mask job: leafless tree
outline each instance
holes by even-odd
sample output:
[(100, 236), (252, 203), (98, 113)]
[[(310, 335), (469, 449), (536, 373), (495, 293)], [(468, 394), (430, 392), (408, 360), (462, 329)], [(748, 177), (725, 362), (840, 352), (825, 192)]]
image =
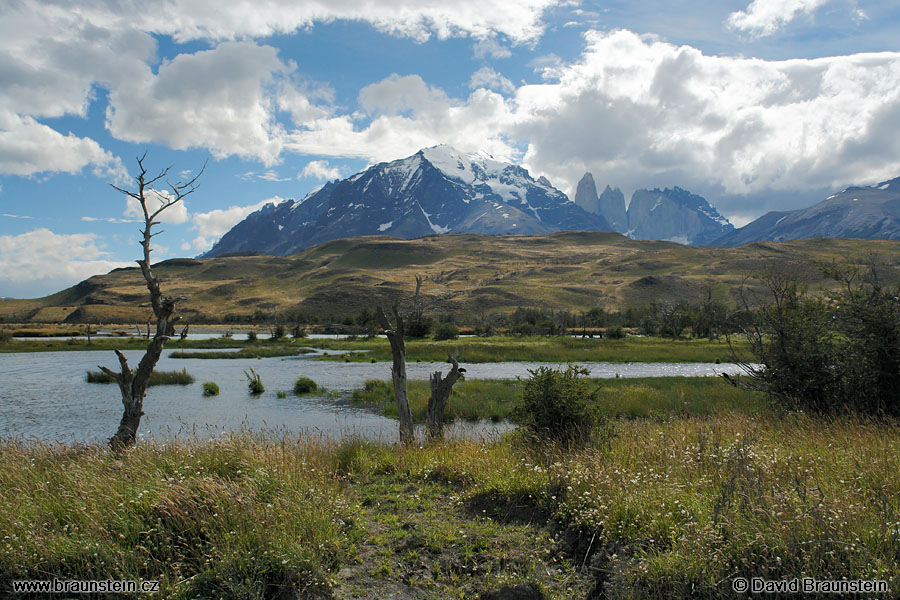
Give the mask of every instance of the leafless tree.
[[(142, 407), (151, 374), (157, 363), (168, 339), (175, 334), (174, 324), (179, 318), (175, 316), (176, 302), (183, 299), (163, 295), (157, 277), (152, 273), (150, 260), (152, 238), (162, 232), (152, 233), (153, 226), (160, 224), (158, 219), (163, 212), (181, 201), (197, 189), (197, 181), (205, 169), (205, 165), (195, 177), (185, 182), (172, 183), (167, 179), (171, 166), (165, 169), (155, 176), (149, 176), (144, 164), (146, 153), (137, 159), (138, 173), (135, 177), (137, 190), (127, 190), (111, 184), (113, 188), (138, 202), (143, 214), (144, 224), (141, 234), (142, 258), (136, 261), (140, 267), (150, 295), (152, 309), (156, 319), (156, 331), (136, 369), (131, 369), (125, 356), (121, 351), (115, 349), (120, 365), (119, 373), (100, 365), (100, 370), (114, 378), (120, 389), (124, 410), (117, 432), (109, 441), (110, 447), (117, 451), (135, 445), (137, 431), (143, 412)], [(165, 194), (153, 187), (163, 181), (171, 192)], [(148, 205), (151, 200), (157, 200), (160, 206)]]
[(378, 306), (377, 313), (379, 321), (387, 336), (391, 346), (393, 363), (391, 372), (395, 398), (400, 422), (400, 440), (402, 444), (407, 445), (414, 443), (415, 439), (413, 422), (409, 405), (407, 386), (406, 361), (404, 336), (405, 332), (405, 322), (399, 311), (398, 304), (394, 303), (392, 309), (395, 323), (392, 324), (382, 308)]
[[(409, 405), (406, 368), (405, 340), (406, 322), (400, 312), (398, 302), (394, 302), (392, 309), (395, 324), (392, 324), (381, 306), (377, 307), (376, 315), (390, 343), (392, 352), (392, 380), (400, 424), (400, 440), (403, 445), (409, 445), (415, 442), (414, 426)], [(413, 309), (416, 314), (420, 312), (420, 304), (419, 297), (423, 280), (422, 276), (416, 275), (416, 290), (413, 300)]]
[(429, 398), (426, 413), (427, 433), (429, 442), (443, 440), (443, 423), (444, 415), (453, 386), (459, 380), (464, 378), (465, 369), (460, 368), (458, 360), (459, 356), (458, 350), (453, 355), (448, 357), (448, 361), (452, 366), (446, 377), (442, 377), (442, 371), (435, 371), (430, 378), (431, 394)]

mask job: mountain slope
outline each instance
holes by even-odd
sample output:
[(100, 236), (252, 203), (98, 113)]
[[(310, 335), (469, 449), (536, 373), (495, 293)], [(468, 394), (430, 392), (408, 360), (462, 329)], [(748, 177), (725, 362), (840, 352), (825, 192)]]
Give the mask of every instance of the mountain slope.
[(403, 238), (413, 238), (443, 233), (538, 234), (570, 229), (607, 230), (611, 228), (603, 217), (590, 214), (570, 200), (543, 177), (535, 181), (523, 167), (501, 162), (483, 153), (462, 153), (448, 146), (437, 146), (421, 150), (408, 158), (376, 165), (347, 179), (331, 182), (299, 201), (286, 201), (276, 206), (269, 205), (250, 215), (226, 234), (205, 256), (212, 257), (235, 252), (256, 251), (269, 254), (288, 255), (313, 245), (341, 238), (382, 234)]
[(770, 212), (742, 228), (729, 233), (714, 241), (714, 245), (733, 246), (764, 240), (783, 241), (810, 238), (847, 238), (900, 240), (900, 177), (868, 187), (850, 187), (808, 208), (784, 212)]
[(691, 193), (676, 186), (671, 189), (638, 190), (634, 192), (627, 212), (629, 228), (628, 235), (635, 239), (650, 239), (674, 241), (685, 244), (696, 245), (706, 245), (735, 229), (732, 224), (715, 210), (703, 197)]
[[(598, 307), (610, 309), (644, 305), (657, 300), (699, 302), (710, 288), (721, 299), (734, 298), (748, 274), (786, 262), (815, 278), (811, 283), (815, 289), (835, 284), (821, 276), (817, 264), (856, 258), (863, 263), (876, 254), (881, 277), (886, 281), (895, 276), (900, 262), (900, 241), (830, 240), (804, 240), (782, 243), (758, 243), (736, 248), (691, 247), (669, 242), (631, 240), (613, 232), (560, 232), (536, 236), (499, 236), (453, 234), (408, 240), (376, 236), (331, 241), (286, 257), (256, 254), (205, 259), (172, 259), (153, 265), (166, 293), (187, 298), (178, 307), (187, 322), (246, 322), (251, 315), (304, 315), (323, 320), (357, 313), (413, 295), (416, 274), (425, 278), (422, 290), (432, 313), (455, 312), (464, 320), (496, 312), (511, 312), (520, 306), (579, 312)], [(51, 296), (30, 300), (0, 300), (0, 318), (5, 322), (147, 323), (146, 288), (138, 268), (126, 268), (99, 275)]]

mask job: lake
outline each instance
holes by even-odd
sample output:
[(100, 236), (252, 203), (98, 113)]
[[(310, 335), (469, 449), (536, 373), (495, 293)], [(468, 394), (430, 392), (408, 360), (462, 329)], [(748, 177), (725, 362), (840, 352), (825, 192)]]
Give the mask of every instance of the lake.
[[(369, 379), (390, 380), (390, 362), (368, 363), (309, 360), (313, 356), (253, 359), (172, 359), (166, 349), (156, 369), (163, 370), (185, 369), (197, 379), (189, 386), (159, 386), (148, 389), (139, 436), (144, 439), (177, 436), (213, 437), (225, 431), (278, 429), (337, 438), (355, 435), (392, 440), (397, 437), (397, 422), (350, 403), (349, 394)], [(84, 374), (100, 364), (118, 370), (118, 360), (110, 351), (68, 351), (0, 354), (0, 437), (72, 442), (103, 442), (115, 432), (122, 412), (121, 397), (116, 384), (87, 384)], [(684, 363), (582, 363), (594, 377), (713, 376), (721, 373), (738, 374), (742, 369), (736, 364)], [(516, 378), (541, 365), (556, 366), (545, 362), (465, 363), (467, 378)], [(483, 423), (458, 423), (449, 429), (449, 436), (490, 437), (510, 428), (509, 424)], [(299, 375), (309, 377), (325, 388), (338, 393), (340, 397), (316, 396), (295, 397), (291, 392), (295, 380)], [(425, 381), (435, 370), (448, 371), (447, 363), (409, 363), (408, 379)], [(243, 373), (251, 367), (260, 375), (267, 392), (259, 396), (250, 396)], [(207, 398), (202, 395), (202, 382), (215, 381), (221, 390), (218, 396)], [(130, 366), (136, 367), (143, 350), (126, 351)], [(279, 389), (289, 392), (287, 398), (277, 398)]]

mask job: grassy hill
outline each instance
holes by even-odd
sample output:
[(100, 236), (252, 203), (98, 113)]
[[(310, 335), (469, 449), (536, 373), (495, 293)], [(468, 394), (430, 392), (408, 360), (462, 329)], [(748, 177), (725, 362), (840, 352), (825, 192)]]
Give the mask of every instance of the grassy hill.
[[(808, 239), (782, 243), (762, 242), (734, 248), (692, 247), (669, 242), (631, 240), (612, 232), (564, 232), (533, 236), (446, 235), (407, 240), (376, 236), (338, 240), (307, 249), (293, 256), (242, 255), (205, 259), (171, 259), (153, 266), (167, 294), (186, 297), (179, 312), (190, 320), (216, 322), (250, 315), (258, 310), (269, 312), (297, 311), (310, 315), (346, 315), (413, 294), (416, 273), (426, 277), (422, 290), (434, 312), (450, 311), (470, 315), (514, 310), (518, 307), (539, 307), (580, 311), (598, 306), (608, 309), (642, 305), (660, 299), (696, 301), (705, 296), (708, 289), (725, 302), (734, 302), (736, 292), (747, 276), (776, 264), (788, 264), (808, 276), (813, 286), (830, 285), (818, 273), (817, 263), (848, 260), (861, 263), (875, 262), (887, 274), (895, 274), (900, 263), (900, 242), (835, 239)], [(43, 299), (0, 300), (0, 319), (7, 322), (145, 322), (150, 313), (147, 293), (138, 267), (98, 275)]]

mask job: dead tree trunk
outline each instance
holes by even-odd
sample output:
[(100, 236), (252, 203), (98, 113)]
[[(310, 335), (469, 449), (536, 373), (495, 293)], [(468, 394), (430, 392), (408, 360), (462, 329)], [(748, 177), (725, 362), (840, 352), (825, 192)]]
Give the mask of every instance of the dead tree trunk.
[(391, 346), (393, 362), (391, 371), (395, 397), (400, 423), (400, 440), (403, 445), (412, 445), (415, 441), (414, 427), (408, 400), (404, 332), (405, 324), (395, 302), (392, 309), (396, 325), (393, 326), (382, 308), (378, 306), (377, 313), (381, 325), (385, 331)]
[[(143, 257), (138, 261), (150, 295), (152, 309), (156, 319), (156, 333), (149, 341), (147, 349), (136, 370), (131, 369), (126, 358), (122, 352), (115, 350), (120, 364), (120, 372), (115, 372), (100, 365), (100, 370), (114, 378), (120, 389), (124, 410), (117, 432), (108, 442), (113, 450), (122, 450), (135, 444), (137, 432), (143, 412), (143, 402), (151, 375), (169, 338), (174, 335), (174, 324), (179, 318), (174, 316), (176, 302), (182, 298), (164, 297), (159, 286), (159, 281), (150, 269), (151, 239), (157, 234), (151, 232), (161, 213), (195, 191), (197, 181), (204, 169), (188, 182), (173, 184), (165, 181), (172, 193), (162, 193), (153, 188), (154, 184), (166, 178), (170, 168), (166, 168), (157, 176), (148, 178), (143, 162), (146, 154), (138, 159), (139, 174), (135, 177), (138, 191), (129, 191), (113, 185), (113, 188), (139, 202), (144, 215), (144, 225), (141, 242)], [(159, 203), (158, 207), (147, 206), (151, 197)], [(148, 340), (150, 324), (148, 319)]]
[(434, 372), (430, 378), (431, 394), (428, 401), (426, 415), (428, 441), (433, 442), (443, 440), (443, 425), (444, 415), (453, 386), (459, 379), (464, 379), (465, 369), (460, 369), (458, 361), (458, 351), (447, 359), (452, 365), (450, 372), (443, 379), (441, 371)]

